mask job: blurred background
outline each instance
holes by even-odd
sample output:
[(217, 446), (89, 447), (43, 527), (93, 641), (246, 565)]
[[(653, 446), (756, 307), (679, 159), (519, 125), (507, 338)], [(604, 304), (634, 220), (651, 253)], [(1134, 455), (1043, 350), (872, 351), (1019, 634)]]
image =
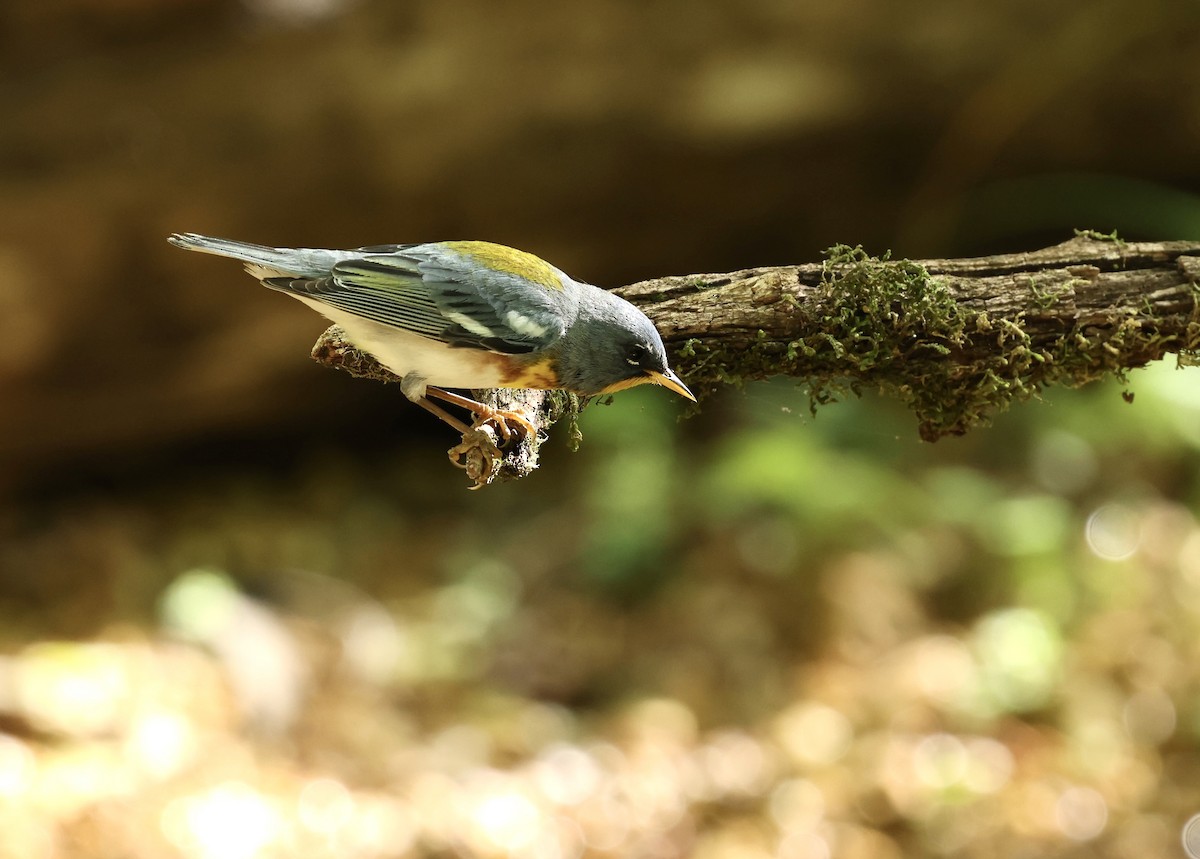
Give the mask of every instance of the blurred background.
[(677, 0), (569, 4), (339, 0), (9, 0), (0, 9), (0, 832), (0, 857), (716, 857), (1200, 856), (1200, 646), (1200, 379), (1170, 362), (1082, 391), (1054, 391), (964, 438), (921, 445), (911, 415), (874, 396), (809, 412), (795, 379), (724, 392), (687, 420), (663, 390), (634, 390), (584, 412), (582, 450), (569, 453), (561, 426), (534, 477), (474, 494), (444, 458), (449, 431), (387, 387), (314, 366), (306, 354), (324, 325), (308, 308), (257, 287), (235, 264), (172, 250), (165, 235), (189, 230), (271, 244), (330, 246), (467, 238), (515, 244), (594, 284), (814, 260), (835, 241), (916, 258), (1039, 248), (1087, 227), (1139, 240), (1200, 239), (1200, 5), (1192, 0), (1084, 3)]

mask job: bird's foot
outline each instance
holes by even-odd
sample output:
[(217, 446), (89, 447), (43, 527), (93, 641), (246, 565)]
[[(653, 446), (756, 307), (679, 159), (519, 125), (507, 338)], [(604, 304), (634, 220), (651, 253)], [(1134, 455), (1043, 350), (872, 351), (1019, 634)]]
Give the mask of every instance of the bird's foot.
[[(472, 427), (476, 429), (486, 426), (494, 426), (503, 439), (505, 447), (513, 440), (514, 436), (521, 437), (532, 435), (536, 436), (537, 428), (523, 412), (513, 410), (498, 409), (480, 404), (480, 409), (477, 413)], [(509, 424), (515, 425), (516, 429)]]
[(473, 425), (464, 432), (462, 442), (449, 450), (448, 455), (453, 464), (463, 469), (474, 482), (472, 489), (477, 489), (490, 484), (499, 472), (499, 466), (503, 459), (503, 450), (510, 449), (513, 444), (530, 435), (536, 436), (536, 427), (522, 412), (498, 409), (484, 406), (482, 411), (476, 413)]
[(465, 471), (467, 475), (475, 484), (470, 489), (478, 489), (491, 483), (497, 472), (497, 463), (501, 460), (503, 455), (497, 443), (497, 431), (489, 424), (479, 421), (475, 426), (464, 433), (461, 443), (449, 449), (448, 454), (451, 463)]

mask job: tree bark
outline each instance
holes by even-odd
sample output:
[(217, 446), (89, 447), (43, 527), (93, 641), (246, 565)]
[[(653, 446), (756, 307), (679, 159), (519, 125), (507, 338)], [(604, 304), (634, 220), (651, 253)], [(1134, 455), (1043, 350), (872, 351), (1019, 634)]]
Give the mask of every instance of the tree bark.
[[(823, 263), (654, 279), (614, 290), (641, 308), (659, 328), (678, 372), (701, 399), (723, 386), (786, 374), (802, 381), (811, 407), (872, 387), (900, 398), (914, 410), (923, 440), (961, 434), (1052, 383), (1076, 387), (1175, 353), (1186, 364), (1200, 353), (1200, 242), (1131, 243), (1089, 232), (1043, 250), (978, 258), (913, 261), (871, 258), (857, 248), (835, 247)], [(576, 416), (580, 403), (557, 392), (493, 391), (475, 393), (488, 404), (525, 410), (543, 431), (564, 416)], [(389, 382), (394, 376), (341, 339), (338, 329), (329, 329), (314, 349), (314, 358), (358, 375)], [(523, 476), (536, 468), (538, 439), (525, 438), (511, 448), (491, 475), (467, 472), (478, 484)]]

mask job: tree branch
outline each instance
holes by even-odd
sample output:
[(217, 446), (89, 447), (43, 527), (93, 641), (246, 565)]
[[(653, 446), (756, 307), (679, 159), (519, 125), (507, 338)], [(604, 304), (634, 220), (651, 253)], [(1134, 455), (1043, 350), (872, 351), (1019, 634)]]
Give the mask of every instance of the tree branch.
[[(1126, 243), (1109, 236), (1083, 232), (1070, 241), (1038, 251), (978, 258), (913, 261), (871, 258), (859, 249), (835, 247), (823, 263), (649, 280), (614, 290), (644, 310), (658, 327), (681, 375), (701, 398), (722, 386), (787, 374), (803, 381), (812, 407), (870, 387), (898, 397), (915, 411), (923, 440), (961, 434), (1053, 383), (1076, 387), (1175, 353), (1183, 363), (1196, 360), (1200, 347), (1200, 242)], [(542, 430), (580, 407), (563, 395), (531, 391), (475, 392), (492, 405), (527, 410)], [(341, 340), (336, 327), (325, 333), (312, 354), (318, 361), (370, 378), (396, 382), (394, 376)], [(497, 476), (511, 480), (536, 468), (538, 439), (526, 439), (505, 455)]]

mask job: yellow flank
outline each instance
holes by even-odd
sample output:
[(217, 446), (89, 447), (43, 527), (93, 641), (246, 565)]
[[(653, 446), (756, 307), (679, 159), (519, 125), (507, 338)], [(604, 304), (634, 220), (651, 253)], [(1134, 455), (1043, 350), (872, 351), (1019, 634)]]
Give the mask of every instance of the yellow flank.
[(543, 260), (532, 254), (502, 245), (481, 241), (446, 241), (444, 246), (465, 256), (471, 257), (483, 267), (521, 277), (550, 289), (562, 289), (563, 285), (555, 269)]

